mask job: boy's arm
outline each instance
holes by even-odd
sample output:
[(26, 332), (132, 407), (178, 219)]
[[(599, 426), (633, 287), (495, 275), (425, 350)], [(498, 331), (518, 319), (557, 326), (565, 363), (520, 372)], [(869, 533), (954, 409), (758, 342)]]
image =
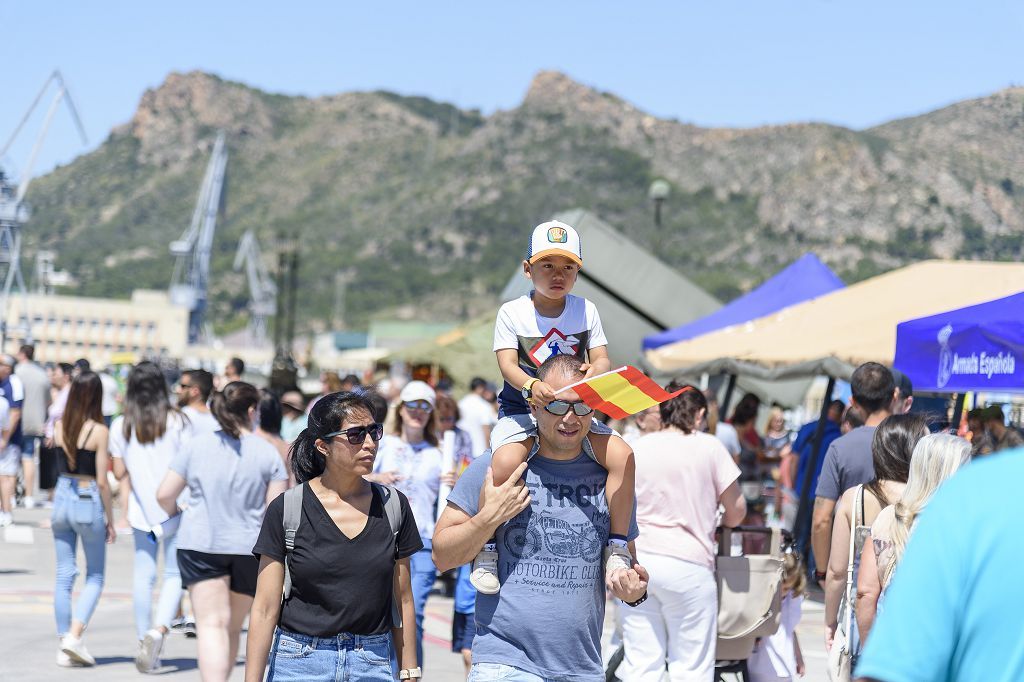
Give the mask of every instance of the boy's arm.
[(602, 374), (610, 370), (610, 361), (607, 350), (607, 346), (598, 346), (588, 350), (588, 357), (589, 361), (580, 366), (585, 373), (585, 377), (588, 378)]
[[(504, 379), (512, 386), (518, 389), (522, 388), (532, 377), (519, 366), (517, 350), (508, 348), (495, 351), (499, 368)], [(533, 400), (543, 406), (554, 400), (554, 390), (546, 383), (538, 381), (533, 384), (532, 389)]]

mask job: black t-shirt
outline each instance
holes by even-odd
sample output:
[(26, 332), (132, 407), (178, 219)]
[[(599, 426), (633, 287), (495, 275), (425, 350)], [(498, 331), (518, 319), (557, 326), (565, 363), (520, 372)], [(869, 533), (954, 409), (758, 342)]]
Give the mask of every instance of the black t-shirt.
[[(312, 636), (331, 636), (344, 632), (362, 635), (380, 634), (390, 630), (395, 558), (395, 541), (380, 498), (375, 487), (366, 527), (351, 540), (341, 532), (308, 484), (303, 493), (302, 516), (289, 563), (292, 580), (291, 595), (283, 604), (279, 624), (283, 629)], [(253, 553), (258, 559), (262, 554), (283, 563), (285, 554), (283, 521), (284, 495), (279, 495), (268, 507)], [(399, 492), (403, 520), (398, 535), (398, 558), (405, 558), (422, 549), (423, 545), (406, 496)]]

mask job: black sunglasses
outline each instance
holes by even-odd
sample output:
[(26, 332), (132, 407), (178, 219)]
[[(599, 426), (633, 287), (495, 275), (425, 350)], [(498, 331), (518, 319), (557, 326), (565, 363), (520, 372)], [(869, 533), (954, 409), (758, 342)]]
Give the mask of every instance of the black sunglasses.
[(345, 435), (349, 443), (355, 445), (362, 445), (368, 434), (375, 443), (379, 442), (383, 434), (384, 425), (376, 422), (365, 426), (354, 427), (325, 434), (321, 439), (326, 441), (338, 435)]
[(595, 410), (581, 401), (572, 402), (561, 400), (554, 400), (544, 406), (544, 409), (550, 413), (557, 416), (563, 416), (567, 414), (571, 408), (576, 416), (585, 416), (590, 414)]

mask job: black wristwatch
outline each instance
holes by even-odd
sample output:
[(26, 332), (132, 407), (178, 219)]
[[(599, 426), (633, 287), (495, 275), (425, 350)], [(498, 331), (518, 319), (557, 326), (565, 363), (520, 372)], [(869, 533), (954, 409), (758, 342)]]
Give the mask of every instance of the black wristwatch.
[(637, 607), (648, 599), (648, 593), (646, 590), (640, 598), (633, 602), (622, 602), (626, 605), (632, 607)]
[(820, 582), (825, 580), (827, 576), (827, 572), (823, 571), (815, 570), (814, 574), (815, 576), (815, 580)]

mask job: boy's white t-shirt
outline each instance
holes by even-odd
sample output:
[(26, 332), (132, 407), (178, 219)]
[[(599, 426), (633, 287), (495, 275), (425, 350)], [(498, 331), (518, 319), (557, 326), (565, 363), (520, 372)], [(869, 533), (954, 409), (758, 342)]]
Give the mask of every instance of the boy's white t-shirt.
[(129, 500), (128, 521), (133, 528), (146, 532), (167, 520), (169, 515), (160, 507), (156, 497), (157, 491), (168, 470), (172, 458), (194, 434), (180, 415), (169, 413), (167, 419), (167, 425), (164, 435), (153, 443), (141, 444), (132, 432), (130, 440), (126, 440), (123, 433), (124, 416), (116, 417), (111, 424), (109, 438), (110, 456), (123, 459), (131, 480), (131, 494)]
[[(536, 376), (537, 368), (549, 357), (555, 354), (571, 354), (586, 362), (590, 349), (608, 344), (596, 306), (582, 297), (567, 295), (562, 313), (556, 318), (548, 318), (540, 315), (533, 304), (532, 293), (501, 305), (496, 319), (493, 350), (516, 349), (520, 366), (529, 376)], [(528, 408), (520, 393), (521, 387), (511, 387), (506, 380), (499, 399), (504, 414), (527, 413)], [(510, 413), (510, 406), (516, 409)]]

